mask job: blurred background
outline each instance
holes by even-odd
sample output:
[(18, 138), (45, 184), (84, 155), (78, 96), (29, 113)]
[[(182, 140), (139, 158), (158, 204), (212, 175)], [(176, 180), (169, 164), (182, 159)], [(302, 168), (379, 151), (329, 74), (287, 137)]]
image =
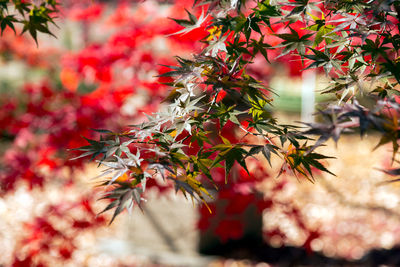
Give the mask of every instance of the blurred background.
[[(375, 266), (381, 264), (400, 265), (398, 245), (400, 241), (400, 188), (398, 183), (378, 185), (387, 179), (381, 170), (391, 165), (391, 152), (389, 147), (374, 148), (379, 138), (371, 134), (361, 140), (358, 134), (347, 134), (336, 144), (330, 143), (320, 151), (338, 158), (325, 163), (336, 176), (318, 174), (314, 184), (284, 174), (277, 177), (281, 164), (278, 159), (272, 161), (272, 168), (266, 161), (249, 161), (250, 175), (237, 166), (228, 185), (222, 185), (210, 207), (214, 211), (211, 215), (204, 206), (193, 203), (174, 191), (170, 185), (155, 181), (150, 184), (143, 212), (136, 208), (131, 215), (124, 213), (108, 226), (111, 214), (95, 215), (107, 205), (106, 201), (95, 201), (102, 196), (93, 179), (102, 170), (87, 160), (68, 160), (76, 155), (71, 149), (86, 145), (85, 138), (100, 137), (92, 129), (124, 130), (124, 126), (142, 121), (145, 115), (163, 108), (161, 102), (168, 93), (168, 87), (162, 84), (171, 80), (156, 77), (169, 69), (162, 65), (174, 65), (174, 55), (187, 56), (202, 50), (201, 39), (208, 35), (207, 29), (200, 28), (184, 35), (165, 36), (180, 30), (180, 26), (167, 18), (186, 18), (185, 8), (191, 9), (192, 1), (62, 1), (58, 27), (52, 29), (57, 38), (39, 34), (39, 46), (27, 35), (18, 35), (6, 30), (0, 40), (0, 253), (0, 266), (305, 266)], [(314, 105), (328, 99), (315, 92), (327, 85), (326, 79), (318, 72), (300, 72), (301, 62), (285, 56), (270, 65), (262, 58), (256, 58), (250, 72), (271, 87), (280, 97), (274, 100), (274, 114), (280, 121), (313, 121)], [(223, 177), (223, 171), (214, 175)]]

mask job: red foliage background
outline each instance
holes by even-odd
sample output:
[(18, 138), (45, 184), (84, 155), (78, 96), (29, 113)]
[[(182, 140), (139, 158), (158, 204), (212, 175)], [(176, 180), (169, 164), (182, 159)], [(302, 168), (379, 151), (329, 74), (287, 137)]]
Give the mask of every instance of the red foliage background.
[[(9, 92), (0, 93), (0, 141), (8, 147), (0, 154), (0, 194), (5, 199), (26, 186), (28, 192), (44, 193), (49, 187), (56, 188), (59, 195), (56, 201), (43, 202), (39, 212), (27, 219), (21, 219), (23, 234), (16, 240), (11, 253), (4, 263), (14, 266), (55, 266), (72, 261), (80, 245), (79, 235), (105, 227), (108, 220), (102, 215), (97, 217), (98, 210), (93, 206), (97, 196), (93, 191), (80, 191), (80, 171), (84, 168), (86, 160), (69, 160), (78, 154), (70, 150), (87, 144), (83, 137), (91, 139), (99, 137), (93, 129), (109, 129), (113, 131), (122, 131), (125, 125), (134, 124), (144, 119), (143, 113), (157, 112), (169, 88), (162, 83), (171, 81), (167, 78), (156, 78), (160, 74), (170, 70), (162, 65), (175, 65), (174, 55), (185, 56), (200, 50), (204, 44), (199, 41), (207, 35), (206, 25), (184, 35), (167, 35), (182, 29), (166, 17), (182, 18), (186, 16), (185, 8), (191, 8), (192, 1), (176, 0), (173, 5), (161, 5), (149, 1), (138, 4), (133, 1), (121, 1), (114, 7), (104, 4), (94, 4), (90, 1), (66, 1), (62, 11), (63, 17), (59, 24), (73, 23), (73, 37), (80, 36), (72, 49), (53, 40), (39, 39), (39, 47), (27, 36), (15, 36), (13, 32), (6, 31), (0, 40), (0, 57), (5, 64), (14, 61), (23, 62), (28, 72), (40, 69), (43, 74), (37, 82), (28, 81)], [(297, 204), (281, 201), (278, 196), (288, 183), (285, 179), (275, 180), (267, 195), (260, 194), (259, 188), (263, 181), (273, 179), (266, 167), (268, 163), (249, 159), (249, 173), (237, 166), (226, 185), (223, 168), (214, 170), (213, 175), (220, 190), (215, 193), (216, 201), (209, 204), (212, 213), (203, 205), (199, 206), (200, 217), (196, 227), (203, 232), (210, 231), (223, 242), (240, 239), (245, 233), (246, 210), (253, 207), (258, 214), (274, 209), (280, 209), (303, 233), (302, 246), (311, 253), (311, 243), (322, 235), (317, 228), (309, 229)], [(255, 58), (253, 66), (249, 69), (257, 78), (266, 82), (274, 75), (274, 70), (260, 58)], [(299, 76), (302, 62), (286, 55), (278, 60), (287, 67), (290, 76)], [(265, 241), (272, 243), (278, 238), (282, 244), (287, 235), (277, 226), (263, 233)], [(235, 143), (240, 141), (232, 125), (228, 123), (222, 130), (226, 138)], [(167, 187), (150, 180), (148, 186), (160, 188), (160, 192), (168, 192)], [(278, 25), (274, 32), (280, 33), (286, 30)], [(300, 29), (305, 25), (292, 25)]]

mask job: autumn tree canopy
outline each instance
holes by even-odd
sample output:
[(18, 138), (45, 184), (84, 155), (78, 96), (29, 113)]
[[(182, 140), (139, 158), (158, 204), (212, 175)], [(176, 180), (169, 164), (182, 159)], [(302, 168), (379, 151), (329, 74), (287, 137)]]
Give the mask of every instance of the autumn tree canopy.
[[(393, 160), (397, 154), (399, 133), (398, 120), (399, 105), (396, 98), (400, 71), (398, 53), (400, 42), (398, 23), (400, 8), (399, 1), (194, 1), (193, 11), (187, 11), (187, 19), (173, 18), (174, 22), (182, 26), (181, 30), (170, 35), (184, 35), (200, 27), (205, 27), (210, 33), (201, 41), (205, 44), (202, 51), (189, 58), (183, 58), (177, 55), (177, 64), (169, 66), (170, 70), (160, 76), (172, 78), (167, 84), (171, 87), (170, 95), (164, 100), (167, 104), (165, 109), (147, 116), (147, 120), (131, 126), (124, 132), (117, 133), (106, 130), (96, 130), (103, 134), (101, 140), (88, 140), (89, 145), (79, 148), (83, 153), (79, 157), (90, 156), (106, 167), (101, 176), (111, 175), (102, 185), (114, 187), (105, 197), (115, 199), (103, 211), (115, 208), (113, 219), (125, 208), (130, 209), (135, 204), (140, 207), (142, 195), (149, 179), (165, 179), (174, 183), (176, 190), (206, 203), (206, 196), (211, 197), (204, 183), (212, 184), (217, 188), (213, 175), (213, 168), (224, 168), (226, 178), (236, 163), (248, 172), (246, 161), (250, 158), (260, 156), (270, 162), (271, 156), (281, 157), (282, 163), (281, 172), (289, 172), (298, 177), (314, 181), (314, 169), (333, 174), (321, 163), (330, 156), (317, 153), (317, 148), (331, 138), (337, 142), (343, 132), (358, 131), (362, 137), (368, 131), (374, 130), (382, 136), (378, 146), (388, 143), (393, 144)], [(331, 80), (322, 93), (335, 95), (337, 100), (332, 101), (316, 113), (323, 119), (317, 123), (304, 123), (306, 128), (283, 124), (273, 117), (272, 90), (254, 77), (247, 71), (259, 54), (269, 63), (287, 55), (292, 60), (300, 61), (304, 70), (315, 69), (323, 71)], [(233, 125), (240, 136), (239, 142), (233, 142), (224, 133), (225, 125)], [(372, 103), (365, 107), (357, 99), (359, 95), (370, 98)], [(398, 175), (398, 168), (386, 172)]]

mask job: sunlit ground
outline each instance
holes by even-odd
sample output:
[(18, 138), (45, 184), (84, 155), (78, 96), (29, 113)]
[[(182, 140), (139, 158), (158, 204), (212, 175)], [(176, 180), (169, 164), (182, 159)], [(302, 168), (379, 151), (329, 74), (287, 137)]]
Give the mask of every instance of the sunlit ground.
[[(290, 178), (291, 182), (280, 192), (280, 196), (276, 201), (285, 202), (291, 200), (299, 207), (309, 227), (323, 232), (322, 236), (311, 243), (312, 249), (316, 251), (320, 251), (328, 257), (344, 257), (352, 259), (360, 259), (370, 248), (390, 248), (399, 242), (400, 219), (399, 200), (400, 196), (399, 185), (395, 183), (379, 186), (379, 184), (389, 178), (379, 170), (390, 165), (390, 156), (389, 147), (382, 147), (373, 151), (374, 146), (378, 143), (378, 138), (374, 136), (366, 136), (362, 142), (358, 135), (348, 135), (341, 139), (336, 148), (334, 142), (329, 142), (328, 146), (322, 149), (325, 154), (334, 156), (338, 159), (329, 160), (329, 169), (337, 176), (325, 175), (318, 176), (314, 184), (305, 180)], [(287, 243), (295, 245), (303, 245), (305, 237), (296, 225), (285, 215), (284, 210), (278, 210), (268, 211), (264, 216), (264, 228), (269, 228), (277, 226), (288, 235)], [(272, 243), (277, 246), (282, 245), (283, 241), (276, 237)], [(268, 181), (262, 189), (268, 195), (268, 188), (273, 185)]]

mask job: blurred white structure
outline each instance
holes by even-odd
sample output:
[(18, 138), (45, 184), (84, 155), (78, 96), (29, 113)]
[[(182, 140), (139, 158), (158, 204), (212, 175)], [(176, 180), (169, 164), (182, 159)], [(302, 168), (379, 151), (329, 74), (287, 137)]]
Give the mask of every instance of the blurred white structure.
[(302, 72), (302, 79), (301, 102), (301, 121), (304, 122), (313, 122), (314, 118), (312, 114), (314, 113), (315, 101), (316, 78), (316, 74), (314, 70), (306, 70)]

